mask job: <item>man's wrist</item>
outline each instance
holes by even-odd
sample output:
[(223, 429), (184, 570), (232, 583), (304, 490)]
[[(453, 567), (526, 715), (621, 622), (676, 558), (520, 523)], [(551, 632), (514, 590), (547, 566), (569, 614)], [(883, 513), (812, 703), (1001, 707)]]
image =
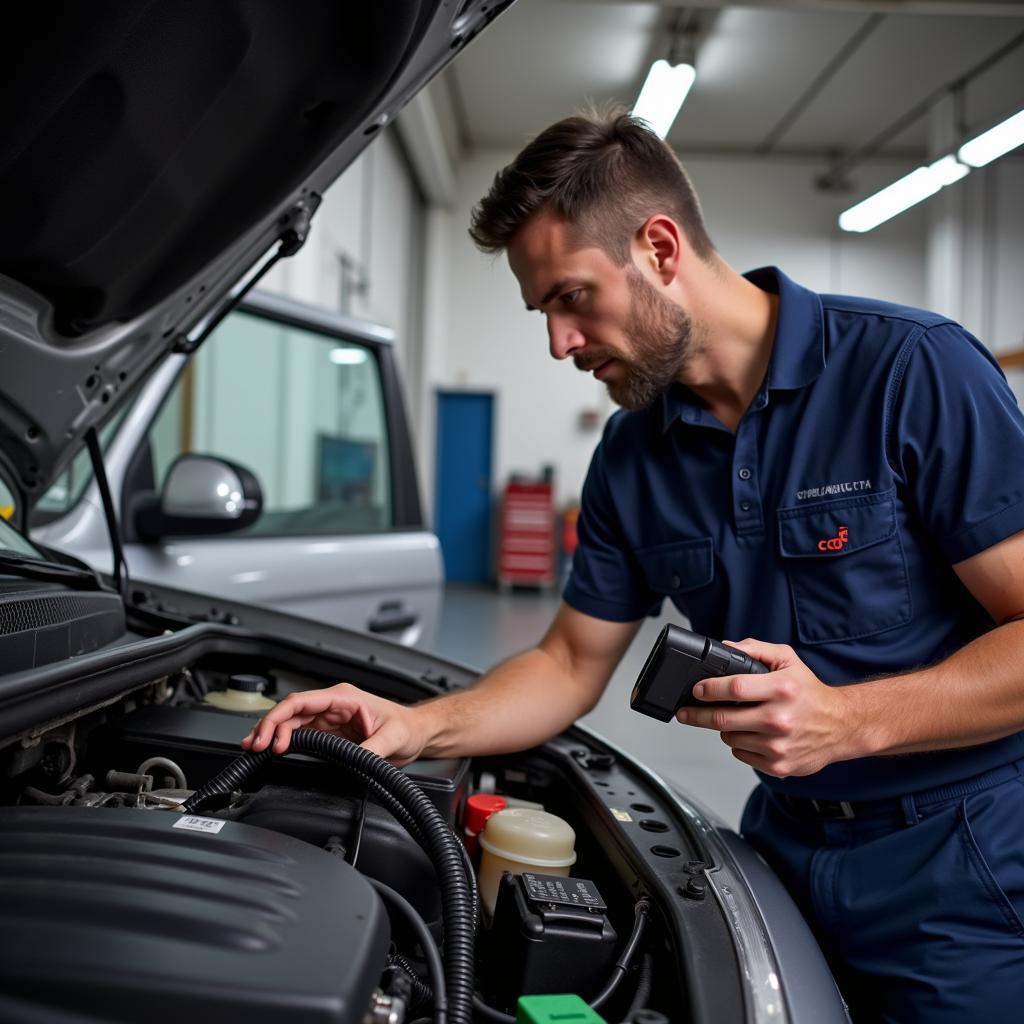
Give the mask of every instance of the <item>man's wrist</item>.
[(422, 756), (435, 758), (449, 756), (449, 752), (446, 748), (446, 738), (448, 719), (444, 705), (446, 702), (445, 698), (434, 698), (412, 706), (409, 710), (414, 719), (415, 727), (419, 732), (423, 742)]
[(886, 717), (878, 699), (878, 688), (865, 682), (835, 687), (835, 692), (843, 703), (842, 722), (842, 732), (839, 745), (844, 754), (836, 760), (846, 760), (879, 755), (885, 752), (889, 746)]

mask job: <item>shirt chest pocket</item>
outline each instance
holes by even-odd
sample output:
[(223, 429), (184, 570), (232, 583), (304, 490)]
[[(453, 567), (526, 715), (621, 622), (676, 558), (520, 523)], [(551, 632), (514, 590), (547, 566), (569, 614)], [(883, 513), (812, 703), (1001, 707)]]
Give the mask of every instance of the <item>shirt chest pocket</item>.
[(636, 556), (651, 591), (671, 597), (704, 587), (711, 583), (713, 578), (713, 540), (709, 537), (683, 541), (677, 541), (636, 550)]
[(807, 645), (862, 638), (908, 623), (912, 616), (911, 598), (903, 549), (897, 529), (894, 489), (878, 493), (778, 509), (779, 547), (791, 591), (799, 639)]

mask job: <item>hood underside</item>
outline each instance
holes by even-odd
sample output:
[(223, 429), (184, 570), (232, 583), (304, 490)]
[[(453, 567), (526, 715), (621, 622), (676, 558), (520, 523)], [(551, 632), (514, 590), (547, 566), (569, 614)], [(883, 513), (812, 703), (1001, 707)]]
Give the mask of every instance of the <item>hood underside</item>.
[(101, 4), (42, 2), (5, 13), (7, 51), (0, 70), (0, 224), (0, 461), (27, 505), (42, 492), (78, 448), (87, 429), (106, 420), (125, 396), (170, 350), (186, 347), (190, 331), (220, 313), (242, 277), (283, 239), (291, 249), (299, 245), (322, 192), (408, 99), (511, 0), (366, 0), (362, 2), (253, 0), (106, 0)]

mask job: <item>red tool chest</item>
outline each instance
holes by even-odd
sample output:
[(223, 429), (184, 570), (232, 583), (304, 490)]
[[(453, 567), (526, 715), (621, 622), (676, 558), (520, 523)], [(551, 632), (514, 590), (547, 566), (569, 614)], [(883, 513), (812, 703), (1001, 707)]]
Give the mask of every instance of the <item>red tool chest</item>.
[(543, 587), (555, 585), (556, 575), (555, 523), (553, 485), (546, 482), (531, 483), (511, 482), (505, 488), (502, 502), (499, 528), (498, 585), (504, 588), (523, 584)]

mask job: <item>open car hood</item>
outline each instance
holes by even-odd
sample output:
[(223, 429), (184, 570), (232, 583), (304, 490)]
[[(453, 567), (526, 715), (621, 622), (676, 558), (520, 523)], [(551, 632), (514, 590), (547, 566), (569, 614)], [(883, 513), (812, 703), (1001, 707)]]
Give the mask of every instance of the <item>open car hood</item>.
[(308, 0), (297, 6), (274, 0), (109, 0), (101, 4), (43, 3), (12, 8), (5, 20), (9, 51), (0, 71), (0, 468), (27, 511), (77, 451), (88, 428), (100, 425), (169, 352), (190, 350), (268, 262), (301, 246), (322, 193), (410, 98), (513, 0)]

